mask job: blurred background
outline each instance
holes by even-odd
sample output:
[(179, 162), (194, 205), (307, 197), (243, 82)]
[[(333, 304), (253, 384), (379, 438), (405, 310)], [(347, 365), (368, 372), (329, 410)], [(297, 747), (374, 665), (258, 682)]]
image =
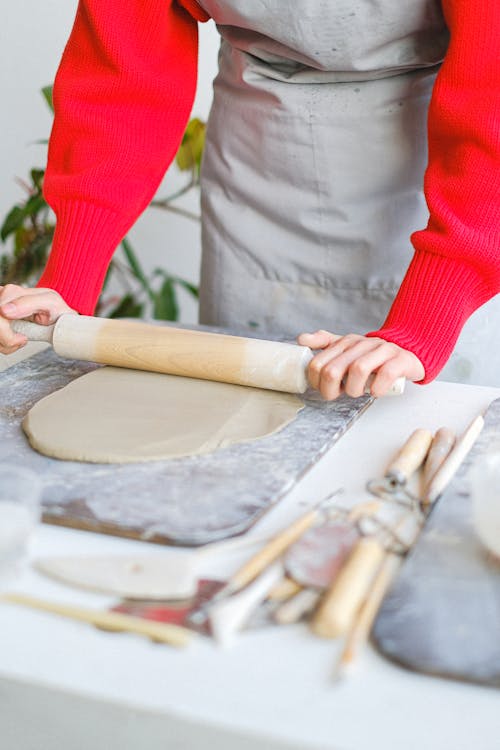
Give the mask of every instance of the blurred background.
[[(16, 204), (25, 200), (26, 194), (15, 178), (26, 181), (32, 168), (45, 166), (46, 146), (35, 142), (49, 137), (52, 115), (41, 93), (43, 87), (52, 83), (76, 10), (77, 0), (46, 0), (42, 3), (20, 1), (9, 6), (9, 13), (0, 27), (0, 93), (2, 105), (0, 109), (0, 161), (2, 169), (0, 184), (0, 223)], [(195, 286), (198, 282), (200, 251), (200, 224), (181, 215), (149, 208), (139, 219), (128, 235), (146, 273), (150, 274), (158, 265)], [(464, 330), (452, 357), (440, 379), (500, 386), (500, 298), (495, 298), (473, 316)], [(212, 96), (212, 83), (217, 67), (218, 35), (213, 22), (200, 25), (199, 83), (192, 116), (207, 120)], [(175, 288), (182, 323), (194, 323), (197, 319), (197, 300), (182, 285)], [(173, 193), (186, 184), (187, 175), (173, 165), (167, 173), (157, 194), (160, 198)], [(191, 213), (199, 213), (198, 192), (195, 188), (178, 200), (175, 205)], [(0, 247), (0, 254), (6, 253), (14, 238), (8, 237), (5, 244)]]

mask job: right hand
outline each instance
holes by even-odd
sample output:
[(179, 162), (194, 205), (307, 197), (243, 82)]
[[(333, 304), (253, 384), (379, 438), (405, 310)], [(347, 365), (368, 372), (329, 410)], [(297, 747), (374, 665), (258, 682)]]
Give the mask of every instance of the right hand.
[(10, 354), (27, 344), (27, 339), (24, 335), (13, 333), (8, 320), (28, 319), (41, 325), (50, 325), (56, 322), (60, 315), (67, 313), (77, 314), (75, 310), (69, 307), (64, 300), (56, 291), (46, 288), (26, 288), (13, 284), (9, 284), (0, 288), (0, 354)]

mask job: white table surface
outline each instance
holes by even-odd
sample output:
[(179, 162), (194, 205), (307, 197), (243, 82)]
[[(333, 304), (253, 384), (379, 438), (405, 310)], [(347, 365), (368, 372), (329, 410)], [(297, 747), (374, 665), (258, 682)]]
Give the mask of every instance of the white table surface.
[[(197, 638), (185, 651), (157, 645), (133, 635), (105, 633), (83, 624), (5, 604), (0, 606), (0, 747), (4, 750), (100, 750), (199, 749), (235, 750), (288, 748), (346, 750), (472, 750), (497, 750), (500, 746), (500, 691), (424, 676), (398, 668), (367, 647), (346, 679), (338, 685), (329, 679), (339, 644), (312, 636), (304, 626), (278, 627), (241, 634), (232, 650), (222, 650), (206, 638)], [(425, 387), (410, 385), (403, 397), (383, 399), (373, 405), (284, 501), (265, 516), (252, 533), (276, 531), (334, 488), (343, 487), (346, 500), (363, 499), (366, 479), (378, 475), (404, 439), (419, 425), (434, 430), (444, 425), (459, 431), (494, 399), (500, 397), (500, 389), (437, 382)], [(31, 554), (162, 554), (158, 546), (43, 525), (37, 532)], [(71, 589), (28, 570), (15, 589), (51, 599), (101, 608), (112, 602), (108, 597)], [(243, 557), (228, 553), (206, 573), (230, 573)]]

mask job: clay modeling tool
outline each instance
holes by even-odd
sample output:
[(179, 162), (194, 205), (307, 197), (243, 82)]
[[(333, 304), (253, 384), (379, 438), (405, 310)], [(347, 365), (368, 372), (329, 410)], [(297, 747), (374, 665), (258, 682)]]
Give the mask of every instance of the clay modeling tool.
[[(346, 635), (352, 626), (359, 610), (369, 593), (372, 584), (385, 558), (387, 542), (376, 533), (364, 537), (356, 543), (340, 572), (323, 598), (311, 622), (311, 630), (322, 637), (335, 638)], [(382, 479), (369, 482), (368, 489), (379, 497), (392, 503), (403, 505), (416, 513), (420, 513), (420, 505), (418, 499), (408, 492), (406, 485), (411, 476), (423, 464), (432, 441), (432, 432), (422, 429), (416, 429), (412, 434), (389, 465)], [(385, 531), (383, 524), (379, 529)]]
[(33, 564), (38, 571), (64, 583), (81, 588), (111, 594), (125, 599), (152, 600), (184, 599), (193, 597), (197, 593), (198, 584), (205, 561), (211, 557), (230, 551), (260, 544), (269, 540), (269, 534), (239, 537), (203, 546), (193, 551), (166, 549), (161, 555), (111, 556), (98, 557), (80, 555), (67, 557), (57, 556), (36, 559)]
[(417, 501), (416, 497), (408, 491), (407, 484), (410, 477), (423, 463), (429, 450), (432, 440), (432, 433), (428, 430), (420, 428), (414, 431), (388, 466), (382, 479), (369, 480), (366, 488), (373, 494), (383, 499), (408, 505), (412, 507)]
[(277, 602), (282, 602), (289, 599), (302, 590), (302, 586), (286, 575), (271, 589), (268, 595), (269, 600)]
[[(294, 393), (304, 393), (308, 387), (307, 368), (313, 356), (310, 348), (294, 344), (135, 322), (69, 314), (63, 314), (52, 326), (41, 326), (25, 320), (14, 321), (10, 324), (14, 331), (26, 336), (30, 341), (43, 341), (51, 344), (55, 352), (63, 357), (122, 367), (250, 386)], [(395, 393), (402, 392), (400, 379), (391, 389)]]
[(426, 491), (437, 471), (449, 454), (455, 443), (456, 437), (454, 432), (446, 427), (441, 427), (434, 435), (423, 469), (423, 475), (422, 480), (424, 489), (422, 494), (425, 496)]
[(353, 546), (359, 538), (359, 533), (354, 525), (347, 520), (334, 520), (312, 528), (303, 534), (301, 538), (290, 547), (284, 558), (285, 570), (291, 578), (303, 587), (311, 587), (321, 591), (328, 587), (342, 567)]
[(334, 492), (320, 502), (317, 506), (300, 517), (270, 540), (264, 547), (247, 561), (229, 580), (226, 584), (216, 595), (213, 600), (190, 615), (190, 619), (196, 624), (203, 622), (208, 617), (208, 609), (219, 600), (230, 596), (241, 590), (261, 574), (264, 570), (281, 557), (288, 547), (296, 541), (310, 528), (316, 523), (323, 513), (327, 513), (330, 501), (338, 492)]
[(382, 542), (376, 537), (364, 537), (356, 543), (344, 565), (323, 598), (311, 622), (311, 628), (314, 633), (324, 638), (336, 638), (346, 634), (352, 623), (355, 615), (366, 596), (374, 577), (384, 558), (385, 548)]
[(185, 628), (174, 625), (153, 622), (140, 618), (113, 612), (105, 612), (54, 602), (48, 601), (22, 594), (9, 592), (0, 595), (0, 601), (52, 613), (91, 624), (103, 629), (118, 632), (122, 631), (145, 636), (159, 642), (165, 643), (177, 647), (186, 646), (192, 638), (192, 633)]
[(385, 596), (401, 564), (401, 557), (389, 551), (384, 558), (376, 575), (370, 590), (350, 631), (347, 636), (334, 671), (334, 680), (338, 680), (344, 673), (346, 667), (353, 662), (357, 653), (367, 641), (377, 614)]
[(476, 441), (484, 426), (484, 418), (481, 413), (472, 421), (456, 443), (440, 467), (436, 472), (430, 482), (424, 491), (422, 503), (424, 507), (432, 505), (442, 492), (451, 480)]
[(281, 562), (275, 562), (243, 589), (231, 596), (218, 601), (211, 605), (208, 614), (210, 630), (217, 643), (225, 648), (233, 644), (235, 635), (245, 624), (256, 608), (264, 601), (272, 587), (276, 585), (283, 575), (283, 568)]
[(314, 588), (302, 588), (301, 590), (276, 609), (273, 615), (275, 622), (282, 625), (294, 624), (312, 612), (319, 602), (321, 595), (321, 591)]
[[(482, 416), (474, 419), (456, 445), (454, 433), (447, 428), (440, 428), (434, 436), (424, 467), (424, 494), (424, 515), (415, 517), (415, 528), (413, 536), (403, 554), (397, 554), (387, 549), (385, 557), (373, 582), (372, 586), (346, 639), (335, 669), (335, 679), (339, 679), (349, 664), (353, 662), (357, 651), (364, 645), (368, 638), (385, 596), (402, 562), (403, 555), (414, 546), (432, 506), (429, 501), (425, 505), (425, 498), (430, 496), (429, 489), (433, 487), (435, 477), (439, 477), (439, 484), (434, 485), (440, 492), (430, 494), (434, 501), (443, 492), (469, 451), (482, 428)], [(454, 446), (460, 446), (453, 458)], [(400, 527), (404, 522), (404, 518), (399, 523)]]
[(290, 547), (284, 558), (284, 566), (289, 576), (303, 588), (274, 612), (274, 619), (281, 624), (290, 624), (298, 621), (314, 609), (319, 600), (321, 593), (331, 585), (341, 569), (350, 552), (360, 536), (356, 524), (361, 518), (372, 515), (380, 509), (380, 501), (371, 501), (358, 504), (350, 509), (336, 509), (337, 516), (320, 525), (314, 526)]

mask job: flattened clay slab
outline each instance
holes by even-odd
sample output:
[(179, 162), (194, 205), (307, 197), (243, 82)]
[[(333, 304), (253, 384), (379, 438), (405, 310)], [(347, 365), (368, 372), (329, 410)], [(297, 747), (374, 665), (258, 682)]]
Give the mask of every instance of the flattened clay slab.
[(99, 463), (123, 463), (147, 461), (202, 454), (238, 443), (254, 440), (277, 432), (290, 422), (304, 406), (303, 401), (294, 395), (229, 384), (112, 367), (104, 367), (84, 375), (38, 402), (28, 413), (22, 424), (33, 448), (46, 455), (61, 459)]

